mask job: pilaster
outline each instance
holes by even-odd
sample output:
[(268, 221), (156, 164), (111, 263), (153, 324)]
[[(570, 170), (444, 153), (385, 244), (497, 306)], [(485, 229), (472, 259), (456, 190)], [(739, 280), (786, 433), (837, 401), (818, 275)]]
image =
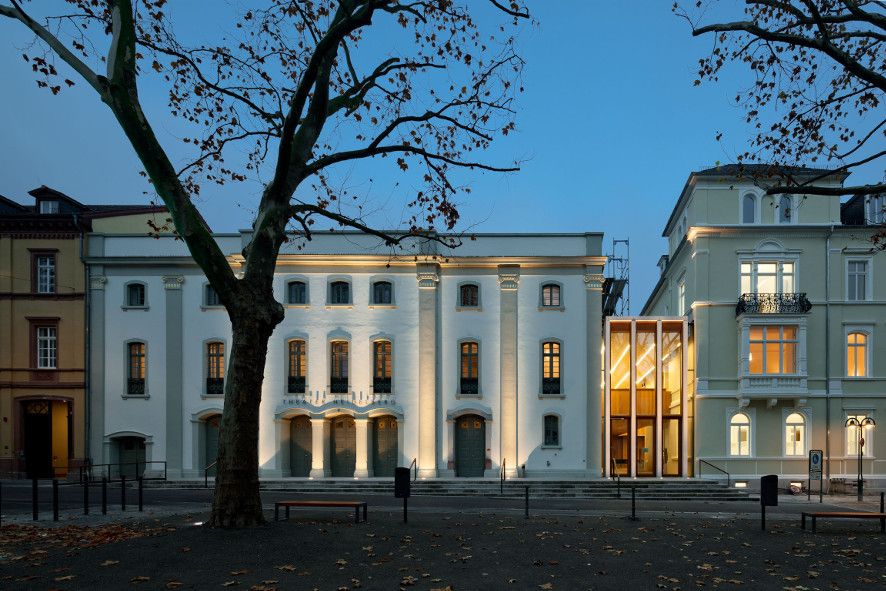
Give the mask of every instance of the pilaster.
[(602, 477), (603, 473), (601, 444), (603, 435), (600, 428), (602, 419), (601, 399), (603, 392), (600, 352), (603, 328), (602, 315), (602, 289), (604, 278), (598, 267), (587, 268), (584, 277), (586, 289), (586, 440), (586, 468), (590, 478)]
[(498, 279), (500, 290), (500, 409), (501, 416), (500, 431), (500, 449), (499, 464), (505, 462), (506, 473), (510, 477), (516, 477), (519, 460), (517, 456), (518, 443), (517, 354), (518, 324), (518, 305), (519, 265), (499, 265), (498, 270)]
[(88, 453), (94, 464), (106, 463), (110, 460), (104, 448), (106, 394), (105, 389), (105, 287), (107, 280), (104, 276), (92, 275), (89, 279), (89, 355), (90, 365), (88, 369), (90, 386), (87, 394), (90, 400), (90, 404)]
[(354, 478), (368, 478), (370, 474), (369, 471), (369, 461), (368, 456), (369, 444), (368, 440), (369, 428), (368, 430), (369, 419), (363, 418), (356, 418), (355, 423), (356, 447), (356, 456)]
[(312, 467), (310, 474), (310, 478), (324, 478), (330, 474), (326, 457), (328, 448), (325, 444), (326, 440), (326, 429), (327, 421), (322, 418), (310, 418), (312, 430)]
[(183, 445), (183, 315), (182, 292), (183, 276), (164, 276), (162, 280), (166, 297), (165, 308), (166, 335), (165, 344), (166, 390), (165, 394), (166, 406), (166, 458), (168, 475), (173, 478), (180, 477), (183, 465), (182, 453)]
[(417, 273), (419, 304), (418, 333), (419, 386), (418, 417), (418, 438), (419, 446), (417, 459), (419, 476), (423, 478), (435, 478), (437, 474), (436, 463), (438, 459), (436, 429), (438, 423), (437, 414), (437, 307), (439, 274), (437, 265), (431, 264), (419, 265)]

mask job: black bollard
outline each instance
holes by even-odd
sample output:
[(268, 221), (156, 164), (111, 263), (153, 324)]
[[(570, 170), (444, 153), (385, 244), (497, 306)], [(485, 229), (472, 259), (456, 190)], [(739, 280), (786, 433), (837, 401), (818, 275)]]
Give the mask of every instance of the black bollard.
[(102, 514), (105, 515), (107, 514), (107, 479), (104, 475), (102, 478)]
[(88, 480), (84, 480), (83, 485), (83, 509), (84, 515), (89, 515), (89, 484)]
[(53, 478), (52, 483), (52, 501), (53, 521), (57, 522), (59, 519), (59, 504), (58, 493), (59, 495), (58, 480)]
[(636, 516), (636, 487), (632, 485), (631, 490), (631, 515), (630, 520), (637, 521), (638, 519)]
[(38, 521), (38, 482), (35, 477), (32, 481), (32, 516), (34, 521)]
[(525, 518), (528, 519), (529, 517), (529, 487), (525, 485), (524, 490), (524, 506)]
[(143, 477), (138, 477), (138, 508), (139, 512), (143, 512)]
[(124, 511), (126, 510), (126, 479), (125, 475), (121, 475), (121, 510)]

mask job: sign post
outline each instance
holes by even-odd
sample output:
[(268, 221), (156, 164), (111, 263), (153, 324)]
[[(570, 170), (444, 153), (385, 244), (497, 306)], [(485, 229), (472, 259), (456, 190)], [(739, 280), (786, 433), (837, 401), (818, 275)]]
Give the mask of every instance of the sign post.
[(760, 486), (761, 520), (762, 530), (766, 531), (766, 523), (765, 519), (767, 506), (778, 506), (778, 479), (777, 475), (766, 475), (761, 477)]
[(407, 502), (411, 493), (410, 486), (410, 472), (409, 468), (401, 467), (395, 467), (395, 498), (403, 498), (403, 522), (407, 523), (408, 518), (407, 513)]
[(814, 480), (818, 480), (819, 484), (819, 502), (823, 503), (823, 476), (822, 472), (823, 464), (823, 454), (822, 450), (810, 450), (809, 453), (808, 478), (807, 493), (807, 500), (811, 500), (811, 482)]

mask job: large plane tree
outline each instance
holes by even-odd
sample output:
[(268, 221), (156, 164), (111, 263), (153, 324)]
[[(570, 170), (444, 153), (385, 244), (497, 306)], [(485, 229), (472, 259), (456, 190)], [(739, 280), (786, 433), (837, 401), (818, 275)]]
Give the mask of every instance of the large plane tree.
[[(177, 7), (163, 0), (61, 0), (55, 3), (0, 0), (0, 15), (33, 32), (37, 42), (24, 53), (39, 86), (56, 95), (82, 82), (106, 105), (133, 148), (156, 194), (168, 208), (174, 229), (217, 292), (234, 330), (224, 396), (215, 493), (210, 525), (239, 526), (263, 522), (258, 482), (258, 413), (269, 337), (285, 315), (271, 285), (281, 246), (294, 235), (310, 240), (312, 230), (326, 223), (367, 232), (392, 247), (407, 239), (438, 240), (435, 229), (453, 230), (459, 218), (457, 204), (471, 171), (514, 171), (517, 164), (484, 162), (481, 155), (496, 137), (514, 130), (514, 98), (520, 91), (521, 60), (514, 39), (528, 14), (521, 1), (385, 0), (239, 0), (205, 3), (215, 11), (231, 11), (222, 32), (209, 41), (201, 39), (219, 26), (197, 31), (175, 17)], [(194, 199), (213, 185), (264, 178), (242, 267), (236, 273), (200, 216)], [(349, 175), (378, 166), (405, 175), (403, 233), (390, 233), (377, 228), (363, 215), (337, 171), (346, 166)], [(191, 159), (177, 167), (168, 136), (154, 130), (172, 126), (191, 130), (181, 138), (191, 150)], [(146, 84), (165, 84), (169, 104), (149, 114), (138, 92)], [(359, 163), (375, 159), (371, 168)]]
[[(693, 35), (712, 39), (711, 53), (699, 60), (697, 83), (718, 81), (724, 69), (733, 64), (749, 68), (753, 81), (748, 87), (736, 93), (735, 102), (745, 110), (746, 122), (753, 126), (754, 135), (748, 147), (735, 156), (739, 162), (771, 164), (766, 185), (769, 194), (801, 192), (807, 195), (879, 194), (886, 191), (884, 174), (886, 127), (883, 105), (886, 92), (886, 4), (881, 0), (744, 0), (742, 9), (735, 9), (737, 3), (714, 0), (692, 0), (674, 4), (674, 11), (689, 22)], [(835, 172), (849, 172), (864, 169), (874, 171), (875, 182), (837, 187), (820, 182)], [(819, 175), (795, 175), (794, 164), (810, 164), (827, 170)]]

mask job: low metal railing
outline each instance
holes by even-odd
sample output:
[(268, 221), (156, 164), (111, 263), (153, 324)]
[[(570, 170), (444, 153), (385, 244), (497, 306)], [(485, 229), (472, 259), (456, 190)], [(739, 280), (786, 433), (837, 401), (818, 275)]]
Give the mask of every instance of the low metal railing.
[(207, 465), (204, 469), (204, 487), (208, 489), (208, 476), (209, 470), (217, 466), (218, 461), (217, 460)]
[(620, 476), (617, 469), (617, 464), (615, 458), (610, 458), (610, 478), (615, 478), (617, 483), (617, 495), (619, 499), (621, 497), (620, 492), (621, 481)]
[(417, 481), (417, 458), (414, 458), (411, 463), (409, 467), (413, 472), (413, 481)]
[(727, 480), (727, 486), (731, 486), (731, 477), (729, 473), (725, 470), (703, 459), (699, 459), (698, 462), (699, 462), (698, 477), (702, 479), (702, 466), (706, 465), (712, 468), (725, 475)]
[(736, 316), (744, 314), (804, 314), (810, 312), (812, 305), (805, 293), (744, 293), (740, 297), (736, 306)]
[(500, 494), (503, 494), (503, 489), (504, 483), (506, 479), (506, 458), (503, 458), (500, 470)]
[[(144, 461), (92, 464), (79, 467), (79, 475), (78, 482), (91, 481), (97, 481), (104, 477), (109, 482), (114, 482), (124, 477), (129, 478), (130, 480), (141, 477), (144, 481), (151, 481), (156, 480), (163, 481), (167, 480), (167, 462), (159, 460), (155, 461)], [(146, 476), (142, 473), (149, 468), (157, 465), (162, 466), (162, 476), (158, 470), (156, 474)], [(122, 468), (126, 466), (131, 466), (135, 468), (132, 474), (125, 474)]]

